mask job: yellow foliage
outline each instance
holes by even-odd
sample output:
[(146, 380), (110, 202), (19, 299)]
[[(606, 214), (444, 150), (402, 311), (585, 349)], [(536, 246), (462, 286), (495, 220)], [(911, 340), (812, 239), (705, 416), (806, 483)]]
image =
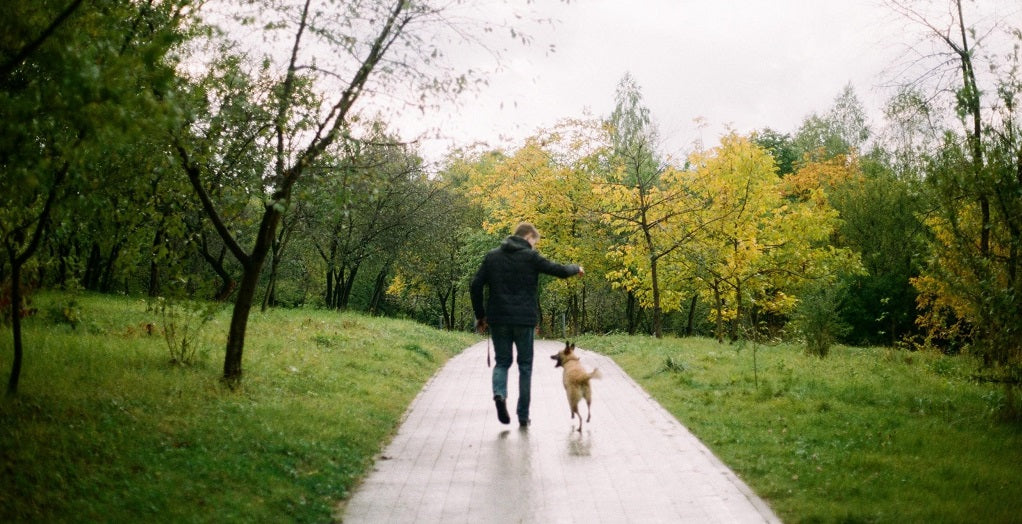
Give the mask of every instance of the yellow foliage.
[(856, 173), (857, 165), (844, 160), (808, 164), (798, 173), (783, 179), (777, 176), (774, 161), (767, 151), (743, 137), (733, 135), (723, 138), (719, 147), (692, 156), (691, 162), (709, 184), (713, 205), (702, 215), (706, 228), (697, 247), (698, 275), (706, 284), (701, 293), (708, 302), (715, 305), (714, 319), (730, 320), (738, 317), (744, 309), (754, 306), (763, 310), (781, 313), (791, 312), (797, 302), (796, 293), (806, 280), (834, 278), (839, 271), (859, 271), (860, 264), (854, 252), (830, 248), (827, 241), (838, 223), (838, 213), (827, 202), (823, 190), (826, 185), (841, 182)]
[(407, 286), (403, 277), (404, 276), (399, 273), (392, 278), (390, 283), (386, 291), (387, 295), (397, 296), (401, 295), (405, 290)]
[[(468, 169), (468, 198), (486, 212), (482, 227), (490, 234), (509, 235), (517, 223), (524, 221), (533, 222), (543, 237), (537, 247), (547, 258), (564, 263), (582, 263), (588, 272), (602, 273), (609, 247), (607, 234), (601, 230), (594, 210), (596, 195), (592, 188), (590, 150), (595, 142), (579, 139), (594, 130), (585, 123), (569, 122), (560, 128), (529, 138), (522, 147), (507, 154), (496, 154), (481, 158)], [(548, 285), (546, 297), (555, 299), (567, 293), (575, 293), (585, 280), (571, 279), (563, 282)]]

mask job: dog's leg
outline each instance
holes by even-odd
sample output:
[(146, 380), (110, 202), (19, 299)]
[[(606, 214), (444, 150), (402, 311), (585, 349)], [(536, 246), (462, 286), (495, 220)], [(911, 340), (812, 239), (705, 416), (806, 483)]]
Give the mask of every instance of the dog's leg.
[(589, 422), (591, 418), (591, 406), (592, 402), (591, 393), (591, 389), (588, 383), (586, 383), (583, 390), (584, 397), (586, 401), (587, 409), (587, 417), (586, 422)]

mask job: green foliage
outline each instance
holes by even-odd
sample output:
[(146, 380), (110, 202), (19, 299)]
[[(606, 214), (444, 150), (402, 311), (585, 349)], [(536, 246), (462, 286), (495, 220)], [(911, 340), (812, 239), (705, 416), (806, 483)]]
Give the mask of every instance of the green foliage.
[(802, 159), (790, 135), (767, 128), (753, 133), (752, 139), (755, 144), (769, 151), (777, 166), (777, 175), (784, 176), (793, 173), (796, 169), (796, 163)]
[[(970, 357), (877, 348), (834, 347), (824, 362), (786, 343), (759, 349), (759, 385), (755, 382), (751, 352), (739, 352), (711, 340), (612, 336), (580, 338), (579, 346), (610, 354), (623, 369), (727, 463), (787, 522), (1017, 522), (1017, 500), (1022, 500), (1022, 486), (1017, 482), (1018, 464), (1022, 463), (1022, 426), (998, 421), (995, 416), (1008, 399), (996, 385), (971, 380), (980, 363)], [(663, 374), (664, 361), (685, 361), (684, 371)]]
[[(4, 467), (0, 504), (0, 522), (277, 522), (329, 522), (337, 507), (371, 466), (373, 457), (394, 432), (407, 406), (440, 364), (477, 339), (473, 335), (437, 331), (417, 324), (344, 313), (302, 310), (255, 313), (249, 326), (250, 356), (244, 387), (233, 392), (218, 382), (215, 366), (200, 359), (192, 366), (169, 366), (162, 338), (144, 329), (154, 316), (144, 301), (86, 294), (78, 298), (90, 329), (73, 329), (36, 316), (26, 320), (26, 337), (36, 342), (30, 349), (32, 372), (25, 374), (19, 396), (0, 403), (0, 462)], [(226, 333), (227, 314), (220, 312), (209, 322), (210, 334)], [(45, 310), (66, 300), (63, 295), (43, 293), (36, 300)], [(0, 340), (0, 373), (9, 368), (10, 339)]]
[(807, 352), (818, 357), (826, 357), (832, 345), (849, 331), (849, 326), (842, 321), (839, 309), (841, 298), (841, 292), (839, 288), (830, 285), (817, 287), (803, 294), (796, 309), (792, 315), (791, 327), (804, 340)]
[(835, 99), (831, 108), (824, 115), (813, 114), (804, 119), (791, 144), (799, 154), (799, 161), (822, 161), (861, 150), (871, 133), (866, 119), (865, 110), (852, 87), (849, 83)]
[(921, 196), (917, 182), (895, 176), (889, 158), (867, 158), (862, 160), (862, 173), (828, 189), (828, 199), (841, 214), (841, 222), (837, 229), (835, 243), (853, 249), (860, 254), (865, 272), (859, 275), (845, 277), (842, 282), (850, 291), (843, 299), (842, 316), (851, 329), (846, 340), (856, 344), (892, 344), (915, 333), (915, 300), (917, 294), (910, 281), (918, 275), (926, 247), (921, 218), (924, 213), (925, 200)]

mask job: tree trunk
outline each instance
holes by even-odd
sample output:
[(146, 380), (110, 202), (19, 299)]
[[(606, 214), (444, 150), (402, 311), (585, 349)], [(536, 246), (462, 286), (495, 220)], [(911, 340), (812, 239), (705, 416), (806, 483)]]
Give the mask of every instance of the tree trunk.
[(82, 284), (85, 289), (92, 291), (98, 291), (100, 261), (101, 255), (98, 243), (93, 242), (90, 248), (89, 255), (86, 262), (86, 266)]
[(686, 332), (686, 336), (691, 337), (694, 332), (694, 321), (697, 302), (697, 295), (693, 294), (690, 302), (689, 309), (687, 317)]
[(729, 326), (729, 333), (730, 341), (734, 343), (738, 341), (740, 336), (739, 331), (740, 325), (743, 320), (744, 311), (742, 305), (742, 289), (741, 282), (738, 282), (735, 293), (736, 299), (735, 309), (736, 308), (735, 318), (730, 321)]
[(438, 300), (440, 304), (443, 321), (443, 325), (444, 329), (451, 329), (453, 323), (453, 319), (451, 315), (454, 312), (449, 312), (447, 305), (447, 298), (449, 294), (449, 290), (445, 290), (443, 291), (437, 290), (436, 293)]
[(265, 312), (270, 307), (276, 306), (276, 299), (275, 295), (276, 289), (277, 275), (279, 264), (279, 254), (276, 248), (275, 248), (271, 259), (270, 270), (268, 281), (261, 306), (261, 311)]
[(240, 383), (242, 376), (242, 360), (245, 337), (249, 315), (258, 283), (261, 264), (253, 264), (246, 267), (242, 277), (232, 314), (225, 355), (223, 379), (229, 386), (233, 387)]
[(337, 282), (338, 296), (336, 308), (340, 310), (344, 310), (348, 309), (351, 295), (356, 275), (359, 269), (359, 265), (355, 265), (348, 271), (342, 268), (340, 277)]
[(69, 169), (70, 164), (66, 161), (57, 174), (51, 186), (45, 203), (36, 223), (36, 228), (22, 254), (18, 254), (15, 245), (23, 231), (17, 230), (13, 233), (14, 238), (3, 238), (11, 266), (11, 313), (14, 354), (6, 395), (10, 397), (16, 395), (23, 359), (23, 348), (21, 324), (21, 318), (23, 314), (21, 290), (21, 270), (23, 266), (34, 254), (48, 225), (50, 214), (58, 192)]
[(451, 285), (449, 289), (449, 293), (451, 297), (451, 306), (449, 316), (448, 329), (453, 330), (455, 329), (456, 322), (455, 314), (456, 316), (456, 305), (457, 289), (455, 285)]
[(164, 241), (164, 231), (162, 225), (155, 232), (152, 248), (152, 257), (150, 261), (150, 267), (148, 285), (148, 296), (152, 298), (156, 297), (160, 294), (159, 273), (159, 265), (157, 259), (157, 253), (160, 246)]
[[(247, 324), (262, 268), (272, 245), (274, 234), (282, 213), (271, 204), (266, 208), (252, 252), (242, 263), (244, 270), (232, 314), (225, 355), (223, 381), (233, 388), (240, 383), (242, 376), (242, 358)], [(286, 200), (286, 195), (274, 194), (274, 201)]]
[(198, 250), (203, 259), (206, 260), (214, 271), (221, 278), (221, 284), (218, 290), (214, 296), (214, 300), (218, 302), (223, 302), (227, 300), (233, 292), (237, 286), (237, 282), (226, 268), (224, 264), (224, 259), (226, 255), (226, 247), (223, 247), (218, 257), (214, 257), (209, 251), (205, 233), (200, 233), (200, 240)]
[[(968, 32), (964, 21), (961, 1), (957, 0), (956, 4), (961, 41), (961, 48), (952, 47), (959, 56), (963, 78), (963, 88), (959, 94), (959, 99), (965, 111), (971, 119), (972, 129), (967, 131), (968, 138), (972, 155), (974, 175), (978, 181), (982, 175), (985, 163), (982, 142), (982, 122), (980, 94), (972, 60), (972, 52), (969, 45)], [(978, 199), (981, 211), (980, 246), (980, 253), (983, 258), (990, 258), (990, 202), (986, 193), (987, 189), (978, 184), (980, 193)]]
[(10, 397), (16, 395), (22, 365), (23, 353), (23, 348), (21, 328), (22, 302), (20, 287), (21, 262), (15, 254), (12, 246), (8, 246), (9, 259), (11, 266), (11, 317), (14, 352), (11, 370), (6, 392), (6, 396)]
[(276, 285), (278, 277), (278, 273), (283, 251), (288, 243), (293, 226), (295, 220), (288, 221), (282, 219), (282, 224), (273, 244), (271, 254), (271, 267), (267, 287), (262, 305), (262, 311), (266, 311), (268, 307), (273, 307), (277, 305), (276, 296)]
[(386, 278), (389, 272), (389, 265), (385, 265), (378, 273), (374, 283), (374, 288), (371, 300), (369, 306), (369, 312), (372, 314), (378, 314), (384, 294), (384, 285), (386, 282)]
[(723, 343), (724, 335), (724, 325), (723, 310), (724, 306), (718, 283), (715, 282), (712, 288), (714, 293), (715, 305), (717, 314), (716, 315), (715, 337), (718, 343)]
[(62, 242), (57, 248), (58, 262), (56, 282), (61, 289), (65, 288), (68, 278), (69, 267), (68, 262), (71, 255), (71, 245)]
[(124, 241), (120, 241), (111, 248), (109, 256), (103, 265), (103, 269), (100, 277), (99, 286), (100, 291), (104, 293), (109, 293), (113, 291), (115, 282), (114, 271), (115, 263), (119, 255)]
[(587, 286), (583, 283), (581, 291), (580, 304), (579, 332), (582, 333), (586, 331), (588, 325), (588, 321), (587, 296)]
[(334, 286), (333, 281), (334, 272), (332, 267), (328, 267), (326, 271), (326, 288), (324, 296), (324, 300), (326, 308), (332, 308), (334, 303), (333, 290)]
[(655, 338), (662, 338), (662, 319), (663, 315), (660, 300), (660, 293), (658, 281), (658, 266), (656, 257), (651, 256), (650, 264), (651, 270), (651, 282), (653, 298), (653, 330)]
[(636, 332), (637, 326), (636, 299), (634, 293), (628, 290), (626, 301), (627, 333), (633, 336)]

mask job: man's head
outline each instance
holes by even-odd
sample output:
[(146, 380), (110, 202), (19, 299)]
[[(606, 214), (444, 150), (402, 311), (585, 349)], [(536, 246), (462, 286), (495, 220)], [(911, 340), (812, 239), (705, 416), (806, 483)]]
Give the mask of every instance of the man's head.
[(515, 228), (514, 235), (523, 238), (529, 242), (531, 246), (535, 247), (540, 238), (539, 232), (533, 224), (526, 222), (522, 222)]

